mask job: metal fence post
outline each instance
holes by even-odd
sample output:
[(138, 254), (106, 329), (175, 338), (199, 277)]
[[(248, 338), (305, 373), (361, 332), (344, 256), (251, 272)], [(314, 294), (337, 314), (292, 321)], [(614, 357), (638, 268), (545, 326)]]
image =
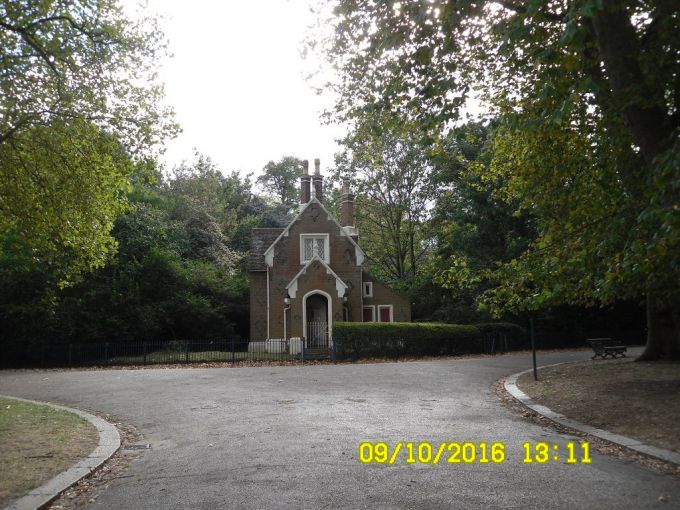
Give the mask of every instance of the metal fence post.
[(143, 365), (146, 365), (147, 363), (147, 348), (146, 341), (144, 341), (142, 342), (143, 350)]
[(235, 363), (235, 339), (232, 335), (231, 341), (231, 345), (232, 357), (231, 362), (232, 360), (232, 364)]
[(73, 359), (73, 346), (70, 342), (69, 344), (68, 361), (68, 366), (71, 367), (73, 366), (72, 357)]
[(109, 360), (109, 343), (107, 342), (105, 342), (105, 347), (104, 360), (105, 364), (107, 364), (108, 366)]
[(185, 363), (188, 363), (189, 361), (189, 341), (186, 341), (185, 344)]
[(535, 331), (534, 328), (534, 319), (532, 315), (530, 318), (530, 328), (531, 342), (532, 352), (533, 372), (534, 380), (536, 381), (538, 380), (537, 376), (536, 353)]
[(306, 338), (304, 337), (302, 337), (301, 354), (301, 362), (305, 363), (304, 362), (305, 358), (305, 348)]

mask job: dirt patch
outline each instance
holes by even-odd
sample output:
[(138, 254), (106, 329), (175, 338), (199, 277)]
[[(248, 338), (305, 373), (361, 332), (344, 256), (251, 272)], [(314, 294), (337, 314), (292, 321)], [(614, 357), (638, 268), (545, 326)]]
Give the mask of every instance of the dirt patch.
[(531, 373), (522, 375), (518, 381), (519, 388), (538, 402), (545, 405), (554, 411), (581, 422), (639, 440), (657, 447), (680, 452), (680, 363), (635, 362), (631, 359), (599, 360), (544, 368), (539, 371), (539, 382), (534, 381)]
[(604, 455), (611, 456), (627, 462), (633, 462), (655, 472), (672, 475), (680, 477), (680, 466), (649, 456), (612, 442), (575, 430), (553, 421), (546, 417), (539, 414), (525, 406), (506, 391), (504, 385), (506, 378), (502, 378), (491, 385), (491, 389), (501, 400), (503, 406), (515, 413), (538, 425), (550, 428), (560, 433), (580, 438), (589, 442), (592, 450)]
[(94, 450), (98, 443), (99, 436), (95, 428), (86, 420), (75, 414), (46, 406), (27, 403), (10, 399), (0, 398), (0, 478), (0, 507), (38, 487), (56, 475), (74, 464)]

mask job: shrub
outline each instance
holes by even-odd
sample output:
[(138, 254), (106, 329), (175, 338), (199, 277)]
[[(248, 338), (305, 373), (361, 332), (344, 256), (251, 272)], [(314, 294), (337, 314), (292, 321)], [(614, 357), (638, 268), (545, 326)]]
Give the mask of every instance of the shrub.
[(378, 356), (390, 357), (434, 355), (452, 355), (484, 352), (483, 336), (476, 326), (435, 323), (377, 323), (339, 322), (333, 324), (333, 339), (336, 359), (341, 359)]

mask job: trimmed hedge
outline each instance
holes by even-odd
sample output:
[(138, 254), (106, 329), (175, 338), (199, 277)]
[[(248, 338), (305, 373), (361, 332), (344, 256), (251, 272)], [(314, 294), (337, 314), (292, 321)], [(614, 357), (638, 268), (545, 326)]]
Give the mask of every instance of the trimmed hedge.
[(413, 323), (339, 322), (333, 324), (333, 340), (336, 359), (368, 357), (383, 357), (452, 355), (478, 353), (484, 352), (484, 336), (476, 326), (438, 323)]

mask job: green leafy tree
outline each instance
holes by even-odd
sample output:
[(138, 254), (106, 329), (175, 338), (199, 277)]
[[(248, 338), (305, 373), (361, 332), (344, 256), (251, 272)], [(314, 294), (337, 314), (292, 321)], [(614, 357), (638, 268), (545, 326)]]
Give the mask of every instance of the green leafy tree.
[(160, 141), (163, 135), (175, 131), (175, 126), (168, 120), (170, 111), (162, 105), (163, 89), (155, 78), (156, 62), (165, 52), (164, 37), (155, 20), (146, 18), (135, 21), (125, 16), (118, 0), (33, 1), (21, 0), (7, 0), (0, 4), (0, 60), (2, 64), (0, 77), (0, 143), (4, 143), (23, 130), (33, 126), (46, 126), (55, 120), (86, 119), (108, 128), (131, 152), (145, 151)]
[(410, 285), (419, 273), (421, 265), (428, 251), (425, 229), (428, 205), (431, 201), (431, 169), (426, 152), (419, 143), (409, 124), (395, 124), (384, 118), (369, 118), (364, 122), (357, 124), (352, 132), (342, 141), (345, 151), (337, 157), (336, 173), (349, 179), (356, 193), (356, 222), (362, 237), (362, 246), (366, 251), (374, 274), (392, 282)]
[(470, 123), (453, 130), (445, 137), (432, 158), (434, 169), (433, 181), (438, 190), (432, 214), (433, 234), (436, 238), (437, 252), (442, 258), (457, 254), (475, 261), (476, 267), (492, 267), (498, 262), (504, 262), (520, 256), (534, 237), (533, 220), (528, 214), (516, 215), (517, 205), (501, 199), (493, 192), (502, 188), (502, 181), (483, 180), (491, 161), (492, 127), (479, 123)]
[(117, 141), (89, 122), (74, 120), (66, 122), (58, 119), (49, 126), (33, 126), (15, 134), (10, 141), (0, 144), (0, 235), (13, 242), (6, 245), (7, 250), (21, 250), (20, 245), (29, 248), (34, 263), (47, 265), (62, 285), (82, 273), (104, 265), (115, 254), (116, 242), (110, 233), (116, 217), (125, 210), (125, 194), (129, 188), (128, 178), (134, 167), (127, 154)]
[(230, 237), (238, 228), (238, 206), (234, 207), (233, 198), (233, 190), (227, 189), (233, 185), (235, 176), (226, 180), (214, 163), (207, 157), (196, 153), (196, 161), (192, 164), (183, 163), (174, 169), (173, 177), (167, 184), (174, 200), (173, 218), (183, 222), (188, 236), (188, 251), (185, 255), (190, 258), (196, 258), (210, 261), (230, 271), (234, 269), (242, 255), (230, 248)]
[(209, 157), (196, 152), (194, 162), (184, 162), (173, 168), (172, 174), (166, 183), (175, 200), (176, 214), (186, 216), (190, 215), (192, 211), (202, 211), (217, 219), (224, 230), (228, 230), (230, 224), (234, 221), (235, 207), (228, 207), (222, 190), (224, 178), (219, 168)]
[(142, 165), (157, 144), (176, 131), (168, 109), (161, 104), (162, 88), (153, 75), (156, 61), (164, 52), (162, 34), (152, 20), (132, 21), (126, 17), (116, 0), (47, 1), (43, 2), (9, 0), (0, 4), (0, 182), (0, 236), (10, 239), (29, 247), (35, 263), (48, 263), (62, 286), (71, 282), (81, 274), (106, 263), (115, 252), (116, 244), (110, 233), (115, 219), (124, 209), (127, 182), (135, 163)]
[(261, 185), (267, 194), (281, 201), (279, 202), (290, 209), (298, 203), (298, 191), (299, 179), (302, 174), (303, 164), (302, 160), (291, 156), (285, 156), (278, 162), (271, 161), (264, 166), (263, 170), (263, 174), (257, 178), (257, 182)]
[[(389, 2), (340, 1), (334, 11), (335, 34), (327, 48), (329, 57), (340, 70), (336, 118), (357, 120), (380, 112), (416, 120), (425, 132), (436, 133), (455, 118), (473, 88), (500, 121), (492, 150), (492, 161), (482, 178), (502, 183), (495, 195), (536, 217), (537, 238), (522, 255), (481, 276), (498, 285), (487, 303), (496, 310), (531, 309), (557, 302), (604, 304), (634, 296), (646, 299), (648, 324), (646, 359), (680, 359), (680, 208), (679, 75), (680, 22), (676, 2), (628, 0), (442, 2), (437, 1)], [(465, 267), (453, 272), (465, 276)]]
[[(469, 123), (450, 132), (438, 146), (432, 158), (434, 169), (433, 181), (437, 191), (431, 219), (431, 231), (435, 248), (430, 273), (438, 283), (451, 290), (444, 294), (425, 286), (432, 296), (441, 295), (441, 309), (434, 311), (436, 318), (477, 321), (490, 319), (488, 310), (475, 311), (489, 287), (489, 283), (473, 277), (484, 271), (493, 271), (497, 266), (521, 255), (534, 238), (533, 219), (526, 214), (516, 215), (516, 204), (507, 202), (494, 195), (494, 190), (499, 189), (499, 183), (484, 182), (479, 176), (484, 173), (480, 169), (488, 167), (491, 159), (491, 128), (479, 123)], [(455, 275), (466, 277), (459, 280), (450, 278)]]

